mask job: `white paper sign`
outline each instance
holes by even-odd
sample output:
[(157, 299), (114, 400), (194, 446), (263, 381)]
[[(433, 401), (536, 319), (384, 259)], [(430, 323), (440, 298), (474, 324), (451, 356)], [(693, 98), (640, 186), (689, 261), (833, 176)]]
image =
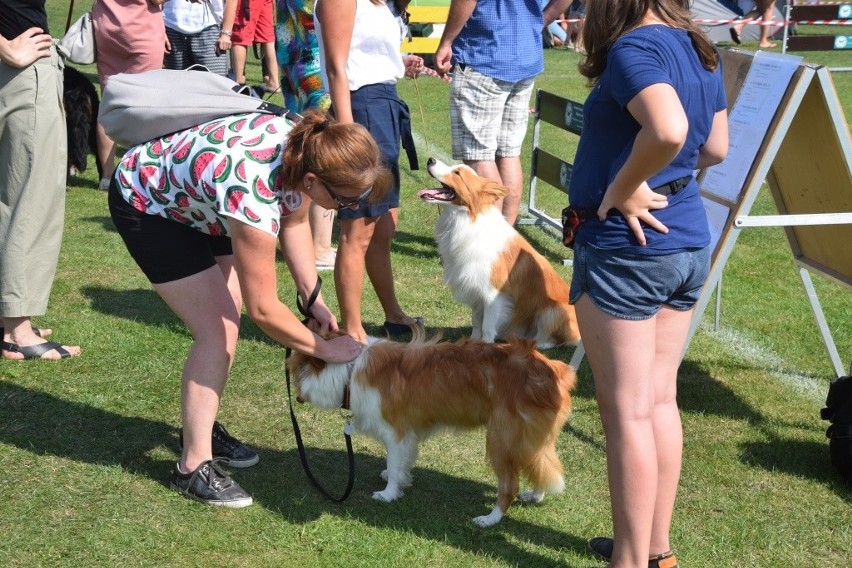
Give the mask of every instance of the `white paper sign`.
[(729, 149), (727, 157), (723, 162), (708, 169), (702, 185), (703, 190), (730, 201), (736, 202), (745, 182), (746, 177), (753, 163), (790, 80), (803, 57), (759, 51), (755, 56), (735, 104), (728, 118), (729, 132)]

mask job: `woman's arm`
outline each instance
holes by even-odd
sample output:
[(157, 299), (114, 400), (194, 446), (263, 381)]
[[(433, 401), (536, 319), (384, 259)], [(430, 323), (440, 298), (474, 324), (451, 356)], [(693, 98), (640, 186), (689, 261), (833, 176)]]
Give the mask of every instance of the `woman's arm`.
[[(326, 341), (310, 330), (279, 300), (277, 293), (276, 260), (275, 255), (277, 239), (273, 236), (232, 218), (230, 224), (235, 266), (239, 280), (247, 313), (264, 332), (276, 341), (297, 351), (331, 362), (346, 362), (355, 358), (364, 346), (348, 336), (342, 336)], [(307, 247), (313, 246), (308, 238), (300, 245)]]
[[(311, 200), (303, 196), (303, 203), (296, 211), (281, 219), (281, 228), (279, 234), (279, 242), (283, 256), (296, 285), (297, 291), (301, 297), (303, 306), (307, 306), (307, 301), (313, 292), (318, 280), (314, 247), (303, 244), (312, 242), (312, 235), (308, 216)], [(316, 299), (310, 311), (312, 317), (318, 325), (316, 330), (322, 337), (329, 331), (338, 331), (339, 327), (335, 315), (327, 308), (321, 293)]]
[(700, 169), (720, 163), (724, 160), (728, 152), (729, 139), (728, 130), (728, 118), (726, 109), (715, 113), (708, 140), (705, 143), (699, 150), (697, 168)]
[(640, 244), (644, 245), (646, 241), (640, 221), (661, 232), (667, 232), (667, 228), (651, 214), (651, 210), (665, 207), (668, 203), (666, 197), (653, 192), (646, 183), (649, 178), (663, 169), (675, 158), (685, 142), (688, 130), (687, 118), (674, 87), (665, 83), (657, 83), (642, 89), (627, 105), (627, 109), (641, 127), (635, 139), (628, 158), (608, 187), (598, 214), (603, 220), (610, 209), (615, 208), (623, 214)]
[(353, 123), (347, 67), (349, 52), (355, 21), (356, 2), (352, 0), (321, 0), (315, 12), (317, 18), (321, 25), (322, 32), (320, 40), (324, 48), (326, 72), (328, 80), (328, 88), (335, 116), (342, 123)]

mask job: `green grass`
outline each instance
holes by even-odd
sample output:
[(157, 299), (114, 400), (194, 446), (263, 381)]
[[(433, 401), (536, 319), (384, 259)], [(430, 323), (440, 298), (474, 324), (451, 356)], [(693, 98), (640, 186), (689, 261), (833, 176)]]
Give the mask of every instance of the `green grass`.
[[(485, 463), (483, 433), (439, 436), (423, 445), (412, 488), (400, 502), (384, 505), (371, 500), (385, 456), (377, 442), (355, 435), (356, 480), (352, 496), (339, 506), (324, 499), (309, 484), (300, 467), (289, 420), (283, 380), (283, 348), (271, 343), (247, 318), (219, 418), (233, 431), (260, 451), (261, 463), (234, 476), (257, 500), (252, 508), (236, 511), (215, 510), (185, 499), (166, 488), (179, 426), (179, 375), (191, 337), (145, 282), (114, 231), (91, 162), (89, 172), (69, 184), (64, 242), (49, 310), (37, 323), (54, 328), (58, 339), (84, 346), (83, 357), (59, 362), (0, 362), (0, 534), (0, 557), (4, 566), (365, 566), (599, 566), (584, 548), (587, 537), (611, 532), (602, 437), (588, 366), (581, 367), (573, 414), (557, 444), (566, 469), (567, 491), (536, 506), (515, 506), (496, 528), (480, 530), (469, 519), (489, 511), (495, 498), (494, 477)], [(685, 432), (685, 461), (672, 538), (683, 566), (852, 566), (852, 489), (842, 485), (829, 462), (824, 423), (818, 417), (832, 371), (781, 229), (756, 229), (743, 232), (724, 274), (722, 331), (712, 331), (709, 314), (686, 355), (678, 387)], [(403, 203), (392, 257), (402, 306), (455, 339), (469, 332), (468, 313), (444, 287), (432, 235), (437, 209), (419, 204), (413, 194), (430, 183), (423, 172), (409, 172), (403, 161)], [(346, 460), (340, 415), (299, 405), (297, 411), (314, 472), (334, 493), (346, 486)], [(446, 86), (437, 80), (401, 81), (399, 89), (411, 108), (421, 156), (450, 154)], [(849, 290), (816, 276), (817, 289), (845, 365), (852, 354), (852, 301)], [(586, 90), (576, 72), (576, 53), (549, 50), (538, 86), (580, 101)], [(532, 227), (523, 232), (556, 263), (565, 253), (552, 236)], [(384, 318), (369, 286), (364, 298), (364, 318), (373, 333)], [(834, 80), (847, 116), (852, 108), (848, 74), (837, 74)], [(844, 67), (850, 53), (805, 54), (807, 60)], [(48, 0), (54, 31), (64, 26), (64, 3)], [(282, 263), (280, 296), (293, 307), (294, 290)], [(756, 212), (773, 212), (771, 200), (764, 193), (756, 203)], [(570, 359), (570, 350), (550, 350), (554, 358)], [(568, 156), (571, 142), (558, 140), (554, 144)], [(326, 278), (326, 297), (333, 302), (333, 282)], [(258, 80), (259, 68), (253, 63), (249, 74)], [(556, 267), (568, 279), (571, 269)]]

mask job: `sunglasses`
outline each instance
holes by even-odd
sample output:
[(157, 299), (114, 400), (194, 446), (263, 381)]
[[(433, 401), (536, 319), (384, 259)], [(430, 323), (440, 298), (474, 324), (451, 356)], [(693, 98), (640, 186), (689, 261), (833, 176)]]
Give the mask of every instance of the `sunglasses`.
[(356, 208), (359, 204), (359, 202), (369, 197), (373, 190), (372, 186), (370, 187), (356, 198), (350, 198), (345, 201), (328, 186), (325, 182), (321, 182), (323, 186), (329, 195), (335, 202), (338, 210)]

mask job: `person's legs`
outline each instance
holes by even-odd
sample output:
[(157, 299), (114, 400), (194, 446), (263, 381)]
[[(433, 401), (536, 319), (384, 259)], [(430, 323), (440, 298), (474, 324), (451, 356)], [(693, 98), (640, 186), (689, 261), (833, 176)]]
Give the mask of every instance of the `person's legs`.
[[(32, 327), (30, 317), (46, 313), (58, 262), (64, 225), (66, 168), (67, 150), (64, 137), (56, 138), (56, 131), (64, 131), (65, 123), (62, 105), (63, 73), (59, 55), (52, 48), (50, 56), (40, 60), (24, 71), (0, 65), (0, 194), (3, 210), (0, 221), (0, 320), (4, 345), (2, 356), (8, 359), (25, 359), (26, 355), (16, 350), (47, 343)], [(60, 359), (60, 353), (54, 349), (49, 349), (40, 356), (45, 359)], [(72, 356), (80, 354), (80, 348), (75, 346), (60, 346)]]
[(109, 182), (113, 174), (116, 167), (115, 161), (116, 149), (116, 144), (107, 135), (99, 121), (96, 128), (97, 152), (97, 157), (102, 174), (99, 184), (99, 189), (106, 191), (109, 186)]
[(393, 277), (390, 253), (392, 240), (395, 233), (398, 221), (398, 208), (391, 208), (388, 213), (379, 218), (376, 224), (372, 238), (366, 252), (365, 260), (366, 270), (384, 312), (386, 321), (394, 323), (414, 324), (414, 318), (408, 317), (401, 307), (397, 299)]
[(335, 262), (336, 252), (332, 245), (332, 238), (334, 218), (334, 212), (326, 209), (312, 202), (309, 211), (309, 221), (312, 233), (313, 243), (317, 266), (333, 266)]
[(268, 92), (275, 92), (279, 90), (280, 86), (280, 78), (274, 42), (262, 43), (263, 56), (266, 63), (268, 75), (268, 80), (264, 85)]
[(657, 555), (670, 550), (669, 534), (681, 469), (683, 442), (682, 426), (676, 399), (677, 375), (690, 324), (694, 311), (678, 311), (664, 306), (656, 317), (656, 353), (653, 372), (655, 387), (653, 418), (653, 425), (658, 471), (655, 505), (650, 544), (650, 554)]
[(516, 221), (519, 212), (521, 199), (523, 194), (523, 177), (522, 166), (520, 156), (506, 157), (498, 157), (496, 159), (496, 165), (502, 185), (509, 189), (509, 193), (503, 198), (502, 205), (502, 212), (507, 221), (510, 225), (514, 225)]
[[(181, 410), (183, 430), (183, 449), (178, 468), (184, 473), (193, 472), (202, 462), (212, 459), (211, 434), (222, 393), (232, 363), (238, 335), (240, 314), (236, 302), (240, 292), (232, 266), (232, 257), (219, 257), (215, 266), (196, 274), (167, 283), (154, 284), (154, 288), (172, 310), (187, 326), (193, 337), (193, 342), (183, 369), (181, 395)], [(199, 304), (206, 307), (202, 310), (198, 309)]]
[(362, 322), (360, 310), (364, 284), (365, 264), (365, 257), (379, 218), (362, 217), (351, 219), (341, 219), (340, 224), (341, 231), (334, 273), (336, 291), (342, 319), (339, 330), (365, 343), (367, 338)]
[(761, 26), (760, 41), (759, 46), (763, 48), (771, 48), (776, 46), (776, 43), (770, 40), (771, 30), (771, 26), (765, 24), (772, 21), (774, 14), (775, 0), (762, 0), (757, 3), (757, 9), (761, 12), (764, 25)]
[(231, 50), (231, 65), (234, 75), (234, 81), (242, 85), (246, 83), (245, 69), (247, 54), (247, 47), (244, 45), (232, 45)]
[(654, 341), (656, 334), (656, 319), (636, 320), (619, 319), (598, 309), (586, 293), (575, 304), (584, 345), (594, 377), (596, 396), (606, 439), (607, 468), (613, 519), (614, 546), (611, 566), (638, 566), (647, 562), (654, 518), (658, 480), (657, 452), (653, 419), (655, 388), (653, 374), (655, 366)]

